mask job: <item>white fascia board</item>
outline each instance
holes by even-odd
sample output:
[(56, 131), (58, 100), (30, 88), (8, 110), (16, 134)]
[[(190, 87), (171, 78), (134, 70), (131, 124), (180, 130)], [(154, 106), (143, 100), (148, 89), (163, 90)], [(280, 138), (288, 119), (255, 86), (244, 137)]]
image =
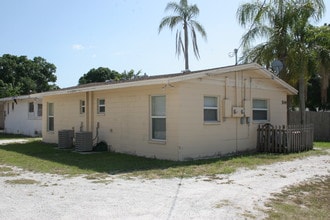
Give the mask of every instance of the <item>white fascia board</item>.
[(100, 85), (85, 87), (77, 87), (70, 89), (65, 89), (46, 92), (38, 94), (45, 96), (49, 96), (66, 94), (70, 94), (84, 92), (97, 91), (117, 89), (127, 88), (134, 87), (156, 85), (164, 85), (178, 82), (192, 79), (201, 78), (207, 76), (211, 76), (224, 74), (232, 72), (242, 71), (247, 70), (257, 70), (261, 73), (268, 78), (273, 79), (290, 92), (292, 95), (297, 94), (297, 90), (292, 87), (288, 84), (274, 75), (263, 67), (258, 64), (254, 63), (249, 64), (245, 64), (233, 66), (212, 69), (193, 72), (194, 73), (180, 75), (171, 77), (171, 76), (161, 78), (153, 79), (140, 80), (134, 81)]
[(45, 93), (44, 96), (49, 96), (67, 94), (79, 93), (84, 92), (97, 91), (108, 90), (126, 88), (142, 86), (168, 84), (169, 82), (167, 78), (159, 78), (161, 79), (141, 80), (137, 81), (127, 82), (118, 83), (101, 85), (88, 87), (58, 90)]
[(265, 68), (261, 68), (262, 72), (267, 75), (278, 83), (286, 89), (289, 93), (289, 95), (296, 95), (298, 94), (298, 90), (297, 90), (293, 87), (277, 76), (272, 73), (266, 69)]
[(187, 80), (199, 78), (207, 76), (211, 76), (224, 74), (232, 72), (241, 71), (249, 69), (258, 69), (258, 65), (257, 67), (255, 63), (251, 63), (253, 64), (245, 64), (241, 65), (218, 68), (206, 70), (190, 74), (179, 76), (174, 77), (169, 79), (169, 83), (172, 83)]
[(18, 96), (14, 96), (2, 98), (1, 97), (0, 102), (11, 101), (15, 99), (17, 100), (32, 99), (42, 99), (43, 95), (43, 93), (37, 93), (33, 94), (27, 95)]
[(269, 78), (274, 80), (279, 84), (286, 89), (289, 95), (297, 95), (298, 93), (298, 91), (293, 87), (265, 68), (260, 65), (256, 63), (251, 63), (249, 64), (245, 64), (241, 65), (233, 66), (226, 68), (220, 69), (223, 71), (216, 71), (214, 74), (228, 73), (231, 72), (249, 70), (256, 70), (263, 74), (266, 78)]

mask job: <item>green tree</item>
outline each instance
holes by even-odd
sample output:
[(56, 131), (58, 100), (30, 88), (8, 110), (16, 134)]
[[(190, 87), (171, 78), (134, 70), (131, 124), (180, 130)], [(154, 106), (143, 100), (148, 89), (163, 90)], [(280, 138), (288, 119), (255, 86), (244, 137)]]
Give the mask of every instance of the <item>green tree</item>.
[(79, 85), (84, 84), (96, 82), (105, 82), (109, 80), (112, 81), (123, 81), (130, 80), (138, 78), (146, 77), (148, 76), (145, 72), (143, 76), (141, 76), (142, 70), (138, 70), (140, 71), (136, 72), (132, 69), (129, 71), (123, 71), (123, 73), (118, 73), (118, 72), (114, 70), (110, 70), (109, 68), (105, 67), (100, 67), (96, 69), (95, 68), (91, 69), (88, 73), (84, 74), (79, 80)]
[(301, 115), (301, 123), (304, 124), (305, 122), (305, 114), (307, 91), (307, 82), (311, 77), (313, 69), (313, 55), (315, 48), (310, 46), (308, 36), (310, 32), (310, 25), (309, 21), (312, 17), (316, 20), (321, 18), (324, 12), (325, 8), (323, 1), (315, 0), (300, 0), (292, 4), (290, 10), (293, 12), (292, 15), (294, 22), (292, 23), (290, 35), (293, 41), (289, 45), (289, 54), (288, 58), (290, 62), (288, 62), (288, 68), (293, 72), (298, 73), (299, 102), (300, 111)]
[[(268, 67), (273, 60), (278, 59), (284, 63), (284, 68), (280, 73), (280, 77), (293, 85), (299, 84), (299, 101), (301, 113), (301, 123), (304, 123), (305, 99), (305, 88), (310, 68), (310, 48), (307, 47), (308, 43), (306, 37), (307, 29), (311, 18), (318, 20), (323, 16), (325, 8), (323, 0), (266, 0), (262, 2), (256, 1), (250, 3), (246, 3), (240, 6), (237, 12), (237, 17), (240, 24), (244, 27), (249, 26), (249, 30), (242, 38), (242, 44), (244, 48), (243, 59), (245, 62), (252, 61), (257, 62)], [(264, 42), (253, 47), (251, 44), (257, 40), (264, 40)]]
[(126, 70), (122, 73), (120, 79), (123, 80), (129, 80), (142, 77), (141, 75), (140, 77), (140, 75), (142, 71), (143, 70), (139, 70), (136, 74), (132, 68), (130, 71), (126, 71)]
[(327, 107), (330, 107), (330, 103), (328, 101), (328, 95), (330, 76), (330, 25), (325, 24), (324, 26), (319, 27), (315, 27), (311, 26), (309, 30), (309, 36), (308, 38), (310, 47), (314, 49), (315, 53), (317, 69), (318, 75), (320, 79), (320, 107), (324, 109)]
[(330, 94), (329, 84), (330, 76), (330, 26), (326, 25), (319, 27), (310, 26), (307, 30), (307, 34), (308, 48), (310, 48), (310, 52), (312, 59), (311, 71), (312, 75), (310, 80), (308, 82), (308, 89), (307, 94), (308, 96), (306, 106), (311, 109), (316, 109), (325, 110), (330, 108), (330, 101), (328, 101)]
[(105, 67), (100, 67), (96, 69), (94, 68), (92, 69), (81, 77), (80, 77), (79, 81), (79, 85), (84, 84), (95, 82), (104, 82), (108, 80), (113, 80), (117, 81), (120, 80), (121, 76), (120, 75), (117, 71), (111, 70), (109, 68)]
[[(202, 25), (194, 19), (199, 15), (199, 9), (196, 4), (192, 5), (188, 5), (187, 0), (180, 0), (180, 3), (172, 2), (168, 3), (164, 11), (171, 11), (176, 15), (167, 16), (162, 19), (159, 28), (159, 33), (166, 25), (172, 30), (177, 26), (179, 26), (176, 33), (176, 53), (178, 56), (181, 54), (181, 50), (184, 54), (185, 66), (185, 70), (188, 71), (189, 69), (189, 62), (188, 49), (189, 41), (188, 30), (190, 30), (191, 37), (193, 48), (194, 53), (197, 59), (200, 58), (198, 45), (197, 44), (197, 32), (205, 39), (207, 39), (207, 35)], [(183, 35), (184, 39), (182, 39), (182, 35), (181, 24), (183, 29)]]
[[(58, 88), (54, 83), (56, 82), (57, 78), (55, 74), (54, 73), (56, 72), (56, 68), (54, 64), (48, 63), (44, 58), (40, 57), (34, 57), (32, 61), (32, 73), (30, 77), (36, 84), (36, 92), (41, 92), (46, 91), (53, 90), (53, 88)], [(50, 82), (52, 83), (54, 84), (50, 84)]]
[(8, 54), (4, 54), (0, 59), (0, 77), (1, 97), (21, 95), (31, 94), (31, 93), (48, 91), (57, 88), (55, 84), (57, 78), (55, 74), (56, 69), (55, 65), (47, 62), (44, 58), (40, 57), (36, 57), (31, 60), (24, 56), (16, 56)]

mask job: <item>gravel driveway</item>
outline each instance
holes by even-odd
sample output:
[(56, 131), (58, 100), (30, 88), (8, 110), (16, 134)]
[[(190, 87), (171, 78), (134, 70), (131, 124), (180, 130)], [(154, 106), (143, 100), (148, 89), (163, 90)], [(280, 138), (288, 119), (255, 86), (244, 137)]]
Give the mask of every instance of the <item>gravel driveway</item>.
[[(326, 176), (330, 174), (330, 156), (315, 156), (288, 162), (283, 162), (259, 167), (253, 170), (242, 169), (230, 175), (219, 175), (215, 178), (210, 179), (206, 177), (163, 179), (150, 180), (140, 179), (125, 180), (116, 176), (110, 176), (100, 182), (82, 177), (69, 178), (57, 175), (33, 173), (22, 170), (15, 167), (11, 167), (19, 176), (0, 176), (0, 219), (43, 219), (47, 220), (54, 219), (245, 219), (249, 216), (254, 216), (258, 219), (262, 219), (265, 214), (259, 210), (264, 207), (264, 203), (270, 198), (272, 193), (281, 191), (284, 187), (295, 184), (308, 179), (320, 176)], [(20, 179), (30, 179), (39, 182), (36, 184), (14, 184), (9, 181)]]

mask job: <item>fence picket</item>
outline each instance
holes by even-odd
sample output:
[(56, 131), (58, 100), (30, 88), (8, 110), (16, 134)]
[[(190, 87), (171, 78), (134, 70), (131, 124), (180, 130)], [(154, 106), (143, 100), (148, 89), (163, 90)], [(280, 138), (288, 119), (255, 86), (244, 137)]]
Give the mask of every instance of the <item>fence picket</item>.
[(314, 129), (312, 124), (308, 125), (288, 125), (287, 127), (283, 126), (273, 126), (269, 124), (259, 125), (257, 131), (257, 149), (259, 152), (282, 153), (286, 153), (299, 152), (313, 149), (313, 129)]
[[(313, 140), (318, 141), (330, 141), (330, 112), (320, 112), (306, 111), (305, 114), (305, 120), (306, 124), (314, 124), (314, 130), (313, 128), (314, 133), (309, 136), (313, 138)], [(296, 124), (300, 122), (300, 112), (289, 112), (288, 123), (289, 124)]]

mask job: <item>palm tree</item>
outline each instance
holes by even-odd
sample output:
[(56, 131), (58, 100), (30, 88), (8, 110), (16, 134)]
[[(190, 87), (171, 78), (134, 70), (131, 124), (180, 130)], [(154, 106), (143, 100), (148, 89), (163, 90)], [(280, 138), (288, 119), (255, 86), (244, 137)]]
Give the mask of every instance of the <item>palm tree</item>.
[[(130, 80), (141, 77), (143, 77), (139, 75), (142, 73), (142, 70), (139, 70), (136, 74), (135, 72), (132, 68), (130, 71), (126, 71), (126, 69), (121, 75), (120, 80)], [(146, 73), (145, 74), (146, 76)]]
[(169, 2), (166, 7), (164, 11), (169, 11), (169, 10), (173, 11), (175, 15), (171, 16), (167, 16), (162, 19), (159, 28), (159, 33), (166, 25), (173, 31), (174, 27), (182, 25), (183, 31), (184, 40), (182, 39), (182, 35), (181, 28), (178, 28), (176, 34), (176, 53), (178, 56), (181, 54), (181, 50), (184, 54), (185, 64), (185, 70), (189, 71), (188, 45), (189, 38), (188, 35), (188, 30), (190, 30), (193, 48), (194, 53), (197, 59), (201, 58), (200, 57), (197, 42), (197, 38), (196, 31), (200, 33), (200, 34), (204, 39), (208, 39), (206, 33), (202, 25), (194, 19), (199, 15), (199, 9), (196, 4), (192, 5), (188, 5), (187, 0), (180, 0), (179, 4), (175, 2)]
[[(305, 97), (305, 84), (308, 74), (309, 52), (306, 47), (306, 29), (309, 25), (309, 19), (313, 18), (318, 21), (322, 16), (325, 8), (323, 0), (268, 0), (264, 0), (263, 2), (257, 1), (250, 3), (246, 3), (240, 6), (237, 12), (237, 17), (240, 24), (244, 27), (250, 26), (249, 30), (242, 38), (242, 44), (244, 48), (243, 56), (243, 61), (254, 61), (259, 63), (268, 67), (273, 60), (278, 59), (282, 61), (284, 65), (283, 69), (280, 73), (280, 77), (293, 85), (299, 82), (299, 100), (301, 112), (301, 123), (304, 123)], [(266, 41), (254, 47), (251, 47), (252, 42), (260, 39)]]
[(310, 37), (309, 41), (311, 42), (311, 47), (315, 49), (314, 50), (316, 55), (316, 59), (318, 60), (317, 65), (318, 69), (321, 79), (321, 104), (323, 108), (326, 108), (327, 104), (328, 97), (327, 96), (327, 92), (329, 87), (330, 75), (330, 25), (326, 24), (324, 26), (318, 27), (312, 27), (309, 29), (310, 33)]
[(290, 64), (290, 69), (298, 74), (299, 101), (301, 117), (301, 124), (305, 124), (305, 105), (306, 99), (305, 99), (307, 91), (306, 90), (306, 82), (310, 79), (311, 73), (310, 65), (313, 60), (314, 47), (308, 47), (309, 40), (308, 38), (310, 25), (309, 22), (310, 18), (317, 20), (321, 18), (324, 12), (324, 5), (323, 1), (316, 0), (312, 1), (313, 0), (300, 0), (292, 4), (290, 9), (292, 12), (292, 16), (295, 21), (291, 27), (291, 34), (292, 42), (289, 46), (290, 56), (291, 61)]

